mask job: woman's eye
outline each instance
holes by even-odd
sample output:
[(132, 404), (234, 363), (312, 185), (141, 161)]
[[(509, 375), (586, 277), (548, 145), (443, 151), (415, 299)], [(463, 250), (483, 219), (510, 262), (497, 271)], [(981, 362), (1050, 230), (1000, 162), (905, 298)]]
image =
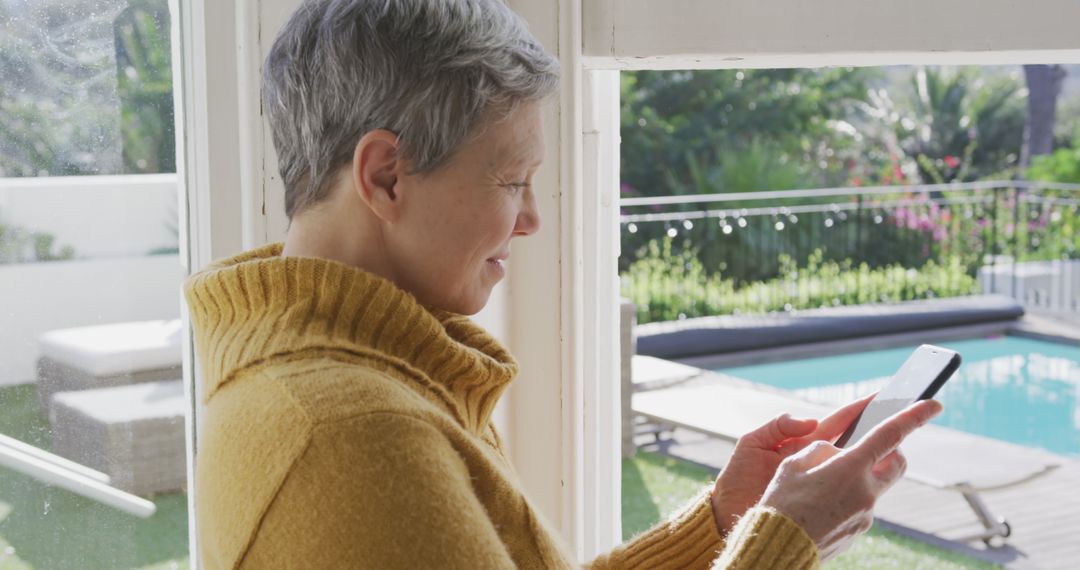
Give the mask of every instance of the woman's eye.
[(505, 185), (514, 190), (523, 190), (529, 188), (529, 183), (525, 182), (520, 182), (516, 183), (512, 183)]

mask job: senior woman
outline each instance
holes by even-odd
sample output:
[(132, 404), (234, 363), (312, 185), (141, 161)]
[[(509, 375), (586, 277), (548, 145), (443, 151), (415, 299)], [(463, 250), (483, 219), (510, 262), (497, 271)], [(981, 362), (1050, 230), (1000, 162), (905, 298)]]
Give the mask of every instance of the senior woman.
[[(184, 283), (206, 386), (195, 483), (198, 538), (204, 568), (566, 568), (578, 564), (524, 492), (489, 416), (518, 370), (515, 360), (500, 344), (466, 317), (483, 308), (493, 287), (504, 277), (513, 239), (536, 233), (541, 224), (531, 180), (545, 153), (540, 119), (545, 99), (557, 90), (558, 64), (532, 37), (521, 20), (498, 0), (313, 0), (304, 2), (279, 34), (265, 63), (262, 91), (286, 190), (288, 239), (215, 262)], [(924, 403), (899, 414), (850, 450), (841, 451), (830, 444), (862, 409), (864, 399), (819, 422), (782, 416), (742, 438), (722, 475), (676, 515), (590, 563), (594, 568), (809, 568), (838, 551), (869, 524), (873, 501), (903, 472), (903, 459), (894, 449), (905, 435), (937, 412), (937, 403)]]

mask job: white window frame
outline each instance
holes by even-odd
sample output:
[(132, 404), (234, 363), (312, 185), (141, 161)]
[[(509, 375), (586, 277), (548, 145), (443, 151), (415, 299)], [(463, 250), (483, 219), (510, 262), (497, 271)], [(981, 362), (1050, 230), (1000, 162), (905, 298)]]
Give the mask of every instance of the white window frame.
[[(563, 69), (562, 92), (545, 117), (549, 158), (535, 177), (545, 230), (515, 244), (515, 258), (530, 265), (513, 267), (491, 315), (485, 316), (521, 362), (522, 372), (505, 398), (502, 428), (516, 466), (532, 502), (558, 527), (583, 561), (621, 542), (617, 313), (618, 199), (618, 75), (614, 70), (681, 68), (784, 67), (909, 64), (1080, 63), (1080, 4), (1073, 0), (905, 0), (789, 0), (785, 3), (756, 0), (555, 0), (508, 0), (541, 42), (560, 59)], [(284, 237), (283, 193), (258, 101), (259, 66), (277, 30), (299, 0), (240, 1), (174, 0), (174, 77), (183, 79), (177, 106), (178, 132), (186, 135), (177, 167), (187, 191), (181, 194), (181, 259), (194, 271), (219, 258)], [(184, 348), (185, 385), (193, 405), (188, 427), (189, 478), (193, 480), (202, 392), (190, 342)], [(194, 486), (189, 486), (189, 529), (192, 567), (197, 569)], [(183, 325), (190, 340), (187, 306), (182, 304)]]

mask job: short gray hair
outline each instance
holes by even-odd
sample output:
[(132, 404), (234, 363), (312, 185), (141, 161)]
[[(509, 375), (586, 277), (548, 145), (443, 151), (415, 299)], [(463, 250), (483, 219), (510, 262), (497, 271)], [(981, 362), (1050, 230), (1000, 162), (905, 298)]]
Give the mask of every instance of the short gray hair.
[(383, 128), (398, 135), (404, 157), (410, 161), (413, 172), (427, 173), (440, 166), (492, 110), (510, 110), (520, 103), (546, 98), (558, 89), (559, 64), (531, 35), (523, 21), (500, 0), (305, 0), (278, 34), (265, 61), (262, 80), (264, 111), (268, 118), (286, 192), (286, 213), (289, 218), (326, 197), (335, 171), (351, 161), (355, 146), (364, 133)]

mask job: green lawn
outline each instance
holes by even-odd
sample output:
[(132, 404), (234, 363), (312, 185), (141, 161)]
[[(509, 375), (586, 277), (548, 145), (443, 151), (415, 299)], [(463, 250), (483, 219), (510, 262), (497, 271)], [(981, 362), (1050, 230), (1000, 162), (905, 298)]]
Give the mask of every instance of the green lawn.
[[(156, 570), (188, 568), (187, 494), (174, 493), (153, 498), (158, 510), (150, 519), (142, 519), (123, 513), (62, 489), (47, 486), (30, 477), (0, 467), (0, 570), (79, 570), (152, 568)], [(48, 423), (39, 416), (35, 387), (29, 384), (0, 389), (0, 433), (45, 449), (52, 446)]]
[[(622, 503), (623, 540), (626, 540), (646, 529), (683, 504), (699, 490), (714, 480), (710, 472), (702, 467), (655, 453), (639, 451), (635, 458), (623, 460)], [(959, 554), (942, 550), (902, 536), (874, 528), (859, 538), (851, 549), (828, 563), (825, 567), (830, 570), (869, 569), (902, 569), (906, 570), (937, 569), (948, 570), (971, 569), (992, 569), (998, 567)]]

